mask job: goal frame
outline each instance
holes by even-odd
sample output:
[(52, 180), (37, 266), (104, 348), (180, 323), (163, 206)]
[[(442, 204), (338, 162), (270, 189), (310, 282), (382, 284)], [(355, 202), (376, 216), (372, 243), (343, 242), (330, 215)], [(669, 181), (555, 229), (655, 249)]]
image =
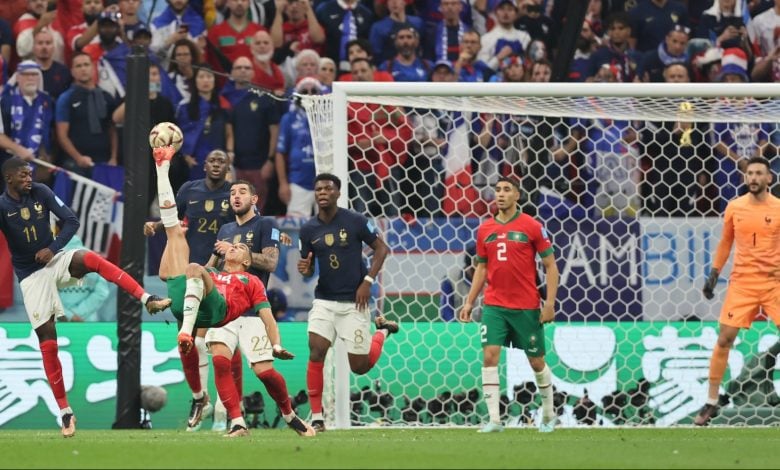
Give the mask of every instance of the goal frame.
[[(661, 98), (665, 99), (696, 98), (708, 99), (725, 97), (734, 98), (753, 98), (758, 97), (776, 99), (780, 98), (780, 83), (748, 83), (744, 84), (702, 83), (492, 83), (371, 82), (334, 82), (332, 88), (332, 141), (333, 161), (332, 172), (342, 180), (345, 185), (349, 185), (348, 160), (348, 105), (349, 101), (372, 102), (371, 97), (390, 97), (394, 99), (412, 96), (460, 98), (485, 97), (550, 98), (584, 97), (625, 98)], [(334, 374), (332, 393), (334, 416), (328, 418), (329, 424), (338, 429), (350, 429), (350, 371), (344, 346), (338, 339), (333, 349)], [(670, 112), (667, 119), (652, 119), (663, 121), (717, 122), (723, 119), (711, 114), (700, 115), (694, 112), (690, 118)], [(340, 207), (349, 207), (348, 191), (342, 191), (338, 203)], [(467, 107), (464, 99), (464, 107), (459, 109), (432, 106), (430, 108), (472, 111), (477, 110)], [(528, 115), (528, 112), (518, 112), (517, 115)], [(728, 119), (729, 123), (741, 119)], [(747, 122), (760, 122), (757, 118)], [(764, 121), (773, 119), (769, 116)], [(507, 113), (501, 110), (497, 113)]]

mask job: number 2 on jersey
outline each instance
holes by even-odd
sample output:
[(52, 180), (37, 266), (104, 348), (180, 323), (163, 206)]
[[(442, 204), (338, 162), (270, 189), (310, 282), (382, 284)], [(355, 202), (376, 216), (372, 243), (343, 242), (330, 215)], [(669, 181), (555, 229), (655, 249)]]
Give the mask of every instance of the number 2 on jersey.
[(497, 245), (497, 259), (500, 261), (507, 261), (506, 253), (507, 251), (507, 247), (505, 242), (499, 242)]

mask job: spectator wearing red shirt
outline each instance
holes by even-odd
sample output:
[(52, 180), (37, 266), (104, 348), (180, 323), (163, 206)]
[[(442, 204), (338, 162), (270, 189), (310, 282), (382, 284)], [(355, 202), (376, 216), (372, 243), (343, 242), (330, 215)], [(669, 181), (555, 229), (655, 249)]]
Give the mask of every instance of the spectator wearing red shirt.
[[(351, 203), (354, 210), (366, 214), (392, 216), (398, 215), (400, 204), (397, 182), (407, 157), (407, 143), (412, 139), (413, 131), (405, 116), (393, 107), (373, 104), (350, 104), (347, 109), (349, 166), (357, 171), (350, 171), (351, 187), (357, 191), (350, 194)], [(360, 58), (352, 61), (352, 75), (355, 81), (372, 81), (374, 68), (368, 59)]]
[(274, 48), (270, 34), (264, 30), (256, 32), (251, 45), (252, 59), (252, 64), (254, 68), (254, 76), (253, 83), (265, 89), (270, 90), (280, 95), (284, 93), (285, 87), (285, 79), (281, 69), (272, 60), (274, 52)]
[[(97, 20), (100, 14), (103, 10), (103, 4), (102, 0), (83, 0), (82, 9), (83, 22), (74, 26), (70, 27), (66, 33), (65, 42), (65, 57), (68, 64), (73, 52), (82, 50), (83, 47), (93, 42), (98, 42), (98, 35)], [(108, 9), (118, 10), (118, 6), (112, 6)]]
[(21, 60), (32, 59), (33, 39), (34, 33), (44, 28), (50, 28), (54, 37), (55, 51), (54, 59), (60, 62), (64, 60), (64, 41), (62, 35), (51, 26), (56, 17), (56, 11), (47, 11), (47, 0), (28, 0), (27, 5), (27, 10), (13, 26), (13, 32), (16, 39), (16, 51)]
[(254, 34), (260, 31), (265, 31), (264, 27), (257, 23), (250, 20), (248, 13), (249, 0), (227, 0), (228, 16), (226, 20), (212, 27), (208, 33), (208, 62), (217, 70), (230, 72), (230, 65), (239, 57), (250, 57), (252, 54), (250, 46)]
[[(323, 53), (322, 45), (326, 39), (324, 30), (317, 20), (309, 0), (276, 0), (277, 5), (272, 34), (274, 43), (285, 57), (294, 56), (304, 49), (314, 49), (319, 55)], [(283, 37), (276, 37), (280, 31)], [(275, 26), (281, 25), (280, 30)]]

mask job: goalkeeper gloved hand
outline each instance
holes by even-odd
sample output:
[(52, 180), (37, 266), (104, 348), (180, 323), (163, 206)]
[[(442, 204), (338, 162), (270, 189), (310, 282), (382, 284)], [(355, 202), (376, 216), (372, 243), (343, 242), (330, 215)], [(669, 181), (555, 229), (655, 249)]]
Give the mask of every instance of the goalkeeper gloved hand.
[(718, 281), (719, 275), (719, 271), (713, 267), (705, 283), (702, 291), (705, 298), (709, 300), (714, 297), (714, 289)]

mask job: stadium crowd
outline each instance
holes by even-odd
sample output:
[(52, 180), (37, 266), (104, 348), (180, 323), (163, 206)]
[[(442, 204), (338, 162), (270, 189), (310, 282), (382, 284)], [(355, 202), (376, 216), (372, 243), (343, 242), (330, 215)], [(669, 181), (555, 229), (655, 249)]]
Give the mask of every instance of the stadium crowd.
[[(94, 179), (97, 166), (122, 166), (121, 140), (126, 80), (125, 59), (134, 44), (148, 48), (151, 61), (149, 92), (152, 122), (175, 121), (184, 132), (184, 146), (172, 165), (171, 176), (175, 192), (184, 182), (204, 178), (204, 160), (210, 151), (221, 148), (230, 156), (234, 177), (250, 181), (258, 188), (260, 210), (266, 215), (312, 215), (314, 161), (311, 134), (304, 110), (291, 94), (326, 94), (334, 81), (549, 82), (566, 16), (567, 0), (9, 0), (0, 5), (1, 162), (12, 155), (45, 160)], [(551, 191), (569, 204), (599, 215), (716, 215), (741, 188), (740, 166), (752, 155), (774, 156), (780, 137), (775, 124), (696, 124), (557, 119), (417, 110), (378, 113), (374, 105), (350, 106), (350, 158), (353, 208), (375, 216), (482, 216), (490, 209), (489, 188), (499, 176), (513, 174), (523, 180), (525, 205), (531, 213)], [(569, 81), (622, 82), (747, 82), (780, 80), (780, 43), (774, 31), (780, 24), (780, 0), (590, 0), (568, 76)], [(457, 128), (466, 128), (471, 159), (462, 175), (445, 172), (448, 141)], [(46, 170), (35, 173), (39, 181), (51, 182)], [(600, 171), (615, 166), (626, 171)]]

